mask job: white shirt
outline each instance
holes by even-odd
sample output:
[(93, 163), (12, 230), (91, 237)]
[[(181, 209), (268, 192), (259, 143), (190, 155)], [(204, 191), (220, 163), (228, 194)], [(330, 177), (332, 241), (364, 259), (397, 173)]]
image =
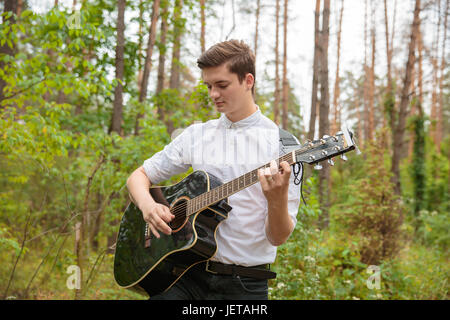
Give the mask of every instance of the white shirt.
[[(201, 123), (194, 124), (188, 127), (161, 151), (155, 154), (144, 162), (143, 167), (151, 183), (155, 184), (168, 179), (172, 176), (186, 171), (192, 166), (193, 170), (203, 170), (219, 178), (225, 183), (276, 159), (283, 155), (279, 139), (279, 130), (276, 124), (261, 113), (259, 109), (245, 119), (233, 123), (223, 113), (220, 118)], [(267, 238), (265, 231), (265, 223), (268, 212), (267, 201), (261, 189), (260, 183), (257, 183), (228, 197), (228, 202), (233, 209), (228, 213), (228, 218), (219, 224), (216, 234), (218, 249), (212, 260), (228, 264), (235, 264), (245, 266), (252, 266), (274, 262), (276, 255), (276, 247), (271, 245)], [(288, 194), (288, 211), (295, 225), (297, 221), (296, 217), (300, 201), (300, 186), (293, 183), (293, 174), (291, 174), (290, 184)]]

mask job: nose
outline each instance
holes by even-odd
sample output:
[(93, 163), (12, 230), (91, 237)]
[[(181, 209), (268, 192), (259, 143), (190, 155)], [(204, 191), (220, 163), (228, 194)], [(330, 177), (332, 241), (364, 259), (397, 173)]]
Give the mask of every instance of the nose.
[(220, 95), (218, 91), (219, 90), (214, 89), (214, 88), (213, 86), (210, 90), (209, 94), (211, 98), (212, 100), (213, 98), (213, 100), (218, 98)]

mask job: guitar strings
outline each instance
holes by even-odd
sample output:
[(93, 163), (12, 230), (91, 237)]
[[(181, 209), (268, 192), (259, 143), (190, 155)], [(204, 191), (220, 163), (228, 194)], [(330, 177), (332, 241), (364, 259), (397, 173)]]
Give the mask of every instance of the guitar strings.
[[(203, 206), (198, 210), (189, 214), (189, 213), (185, 212), (187, 211), (188, 202), (193, 200), (197, 198), (198, 197), (185, 201), (181, 204), (174, 207), (171, 211), (171, 213), (175, 215), (174, 221), (178, 219), (179, 218), (184, 218), (189, 216), (196, 212), (200, 211), (202, 209), (208, 206)], [(270, 167), (270, 163), (268, 163), (254, 170), (249, 172), (242, 176), (237, 178), (238, 179), (242, 179), (243, 176), (245, 182), (245, 175), (250, 175), (250, 178), (252, 178), (252, 174), (254, 175), (256, 170), (260, 169)], [(290, 154), (286, 154), (276, 160), (278, 165), (281, 161), (285, 161), (290, 158)], [(197, 197), (201, 196), (205, 197), (204, 195), (213, 191), (214, 189), (219, 188), (224, 188), (225, 184), (223, 184)], [(237, 192), (243, 189), (240, 188), (239, 189), (234, 192)], [(205, 200), (209, 200), (208, 196)], [(222, 199), (220, 199), (216, 201), (220, 201)]]
[[(192, 199), (184, 201), (170, 210), (175, 216), (174, 220), (170, 223), (178, 222), (181, 220), (183, 221), (191, 215), (205, 208), (214, 203), (203, 206), (193, 212), (189, 213), (188, 210), (188, 206), (189, 202), (198, 201), (193, 199), (198, 199), (202, 196), (205, 197), (204, 195), (212, 192), (218, 188), (223, 188), (229, 183), (223, 184), (196, 197)], [(270, 167), (270, 163), (268, 163), (235, 179), (236, 180), (242, 179), (243, 176), (245, 181), (245, 175), (250, 174), (250, 180), (252, 177), (252, 173), (254, 177), (254, 175), (257, 170)], [(278, 165), (283, 161), (289, 161), (291, 157), (291, 153), (288, 153), (277, 159), (276, 161)], [(296, 155), (311, 148), (310, 146), (302, 147), (294, 151)], [(302, 174), (300, 179), (300, 183), (303, 177), (303, 163), (300, 163), (301, 169)], [(298, 172), (294, 167), (294, 173), (297, 181)], [(205, 200), (204, 198), (203, 201), (209, 202), (210, 199), (207, 195)], [(243, 188), (238, 188), (238, 190), (232, 190), (234, 194), (239, 191)], [(257, 182), (253, 182), (249, 185), (255, 183)], [(237, 184), (239, 186), (239, 180)], [(301, 194), (302, 198), (304, 194)], [(245, 189), (248, 185), (244, 187)], [(221, 200), (220, 198), (217, 202)], [(304, 202), (306, 201), (303, 199)]]

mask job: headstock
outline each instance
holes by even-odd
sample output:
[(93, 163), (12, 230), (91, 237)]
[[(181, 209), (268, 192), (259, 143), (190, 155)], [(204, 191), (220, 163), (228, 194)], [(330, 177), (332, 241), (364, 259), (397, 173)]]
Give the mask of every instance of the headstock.
[(324, 135), (321, 139), (307, 142), (299, 149), (295, 151), (296, 162), (301, 162), (311, 164), (311, 165), (316, 164), (315, 169), (321, 169), (319, 162), (326, 160), (333, 166), (335, 164), (331, 158), (340, 155), (343, 160), (347, 160), (345, 153), (355, 149), (360, 153), (353, 139), (353, 133), (346, 128), (344, 128), (333, 136)]

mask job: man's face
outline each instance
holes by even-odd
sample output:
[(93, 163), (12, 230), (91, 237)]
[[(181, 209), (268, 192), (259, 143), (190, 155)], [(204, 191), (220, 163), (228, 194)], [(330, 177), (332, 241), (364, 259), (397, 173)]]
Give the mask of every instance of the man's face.
[(245, 105), (249, 98), (252, 95), (251, 88), (253, 84), (253, 76), (249, 73), (240, 84), (237, 74), (230, 72), (225, 64), (215, 67), (204, 68), (202, 71), (203, 81), (207, 86), (209, 95), (214, 103), (219, 112), (231, 115), (237, 112), (239, 113)]

